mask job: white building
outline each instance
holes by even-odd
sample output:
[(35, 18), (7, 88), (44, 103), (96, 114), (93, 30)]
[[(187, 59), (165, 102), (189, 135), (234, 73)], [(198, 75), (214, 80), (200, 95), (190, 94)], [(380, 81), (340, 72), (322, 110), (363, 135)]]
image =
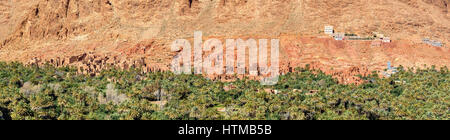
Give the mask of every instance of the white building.
[(443, 46), (442, 42), (434, 40), (430, 40), (429, 38), (424, 38), (423, 41), (426, 45), (427, 44), (437, 47), (442, 47)]
[(384, 34), (379, 33), (377, 32), (373, 32), (373, 33), (377, 38), (381, 38), (380, 39), (385, 37)]
[(382, 40), (382, 42), (386, 43), (390, 43), (391, 41), (389, 37), (384, 37)]
[(324, 33), (330, 35), (332, 35), (334, 33), (334, 29), (333, 26), (325, 26), (324, 29)]
[(333, 36), (335, 40), (344, 40), (345, 34), (343, 33), (334, 33)]
[(443, 46), (441, 42), (437, 41), (433, 41), (432, 43), (431, 41), (431, 45), (437, 47), (442, 47)]

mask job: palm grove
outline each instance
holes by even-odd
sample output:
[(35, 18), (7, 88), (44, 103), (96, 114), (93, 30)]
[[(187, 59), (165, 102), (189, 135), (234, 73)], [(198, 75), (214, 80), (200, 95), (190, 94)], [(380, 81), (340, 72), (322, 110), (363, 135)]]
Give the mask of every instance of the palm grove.
[(67, 67), (57, 68), (48, 65), (39, 67), (33, 66), (25, 66), (19, 63), (2, 63), (0, 65), (0, 120), (168, 120), (259, 120), (263, 119), (272, 120), (370, 120), (405, 119), (409, 120), (422, 119), (439, 119), (448, 120), (450, 108), (450, 75), (446, 67), (437, 70), (433, 67), (425, 69), (405, 70), (401, 67), (399, 73), (387, 78), (381, 78), (375, 73), (364, 78), (367, 82), (360, 85), (349, 85), (339, 84), (336, 80), (320, 71), (303, 68), (298, 68), (296, 72), (281, 76), (278, 84), (271, 86), (263, 86), (256, 81), (243, 79), (232, 82), (213, 81), (198, 75), (178, 75), (168, 72), (159, 72), (143, 74), (138, 69), (121, 70), (113, 69), (105, 70), (97, 76), (91, 76), (76, 74), (76, 69)]

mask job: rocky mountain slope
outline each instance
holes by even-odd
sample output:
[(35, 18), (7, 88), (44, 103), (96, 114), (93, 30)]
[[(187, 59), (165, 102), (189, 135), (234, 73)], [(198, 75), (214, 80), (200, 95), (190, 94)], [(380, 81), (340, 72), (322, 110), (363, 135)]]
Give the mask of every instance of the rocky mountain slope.
[[(193, 31), (202, 31), (205, 38), (214, 37), (222, 39), (246, 37), (257, 38), (281, 38), (282, 69), (287, 71), (291, 68), (309, 63), (328, 72), (344, 77), (344, 81), (356, 73), (367, 73), (373, 70), (382, 70), (388, 61), (392, 61), (394, 65), (401, 65), (412, 67), (427, 65), (450, 66), (449, 47), (436, 48), (421, 43), (422, 38), (431, 38), (448, 44), (450, 32), (449, 0), (32, 0), (0, 0), (0, 61), (19, 61), (28, 63), (51, 62), (63, 65), (77, 65), (87, 71), (97, 71), (109, 64), (124, 67), (140, 65), (151, 70), (167, 70), (171, 60), (175, 53), (170, 51), (170, 45), (173, 40), (183, 38), (193, 38)], [(393, 42), (377, 48), (370, 48), (370, 43), (358, 41), (335, 41), (329, 38), (321, 38), (324, 25), (333, 25), (337, 31), (362, 35), (369, 35), (373, 32), (379, 32), (391, 37)]]

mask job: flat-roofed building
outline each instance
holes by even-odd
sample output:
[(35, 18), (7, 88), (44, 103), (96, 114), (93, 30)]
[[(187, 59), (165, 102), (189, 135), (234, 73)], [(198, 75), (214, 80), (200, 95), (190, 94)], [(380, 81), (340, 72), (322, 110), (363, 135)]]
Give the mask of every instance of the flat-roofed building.
[(373, 32), (373, 33), (377, 38), (381, 38), (380, 39), (385, 37), (384, 34), (379, 33), (377, 32)]
[(435, 47), (442, 47), (443, 46), (442, 42), (434, 40), (432, 40), (428, 38), (424, 38), (422, 41), (424, 42), (422, 43), (428, 44)]
[(438, 41), (434, 41), (430, 43), (432, 44), (430, 45), (437, 47), (442, 47), (442, 43)]
[(335, 40), (344, 40), (345, 34), (343, 33), (334, 33), (333, 36)]
[(332, 35), (334, 33), (334, 29), (333, 26), (325, 26), (324, 29), (324, 33), (330, 35)]
[(383, 37), (382, 42), (386, 43), (390, 43), (391, 41), (389, 37)]

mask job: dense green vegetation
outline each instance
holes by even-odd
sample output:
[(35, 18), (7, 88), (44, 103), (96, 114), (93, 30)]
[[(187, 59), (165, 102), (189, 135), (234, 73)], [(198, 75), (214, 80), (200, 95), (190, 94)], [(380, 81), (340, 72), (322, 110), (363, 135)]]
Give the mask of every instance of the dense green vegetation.
[(103, 71), (100, 75), (93, 77), (75, 74), (75, 70), (70, 68), (39, 67), (26, 67), (18, 63), (0, 63), (0, 120), (38, 120), (42, 119), (59, 120), (88, 120), (93, 119), (108, 120), (112, 119), (137, 120), (181, 119), (185, 120), (234, 119), (242, 120), (253, 119), (285, 120), (290, 119), (324, 120), (359, 119), (375, 120), (380, 119), (438, 119), (449, 120), (450, 101), (450, 75), (447, 67), (436, 70), (432, 68), (416, 70), (404, 70), (400, 67), (400, 72), (388, 78), (380, 78), (375, 74), (364, 77), (368, 82), (361, 85), (346, 85), (338, 84), (335, 79), (319, 71), (315, 71), (304, 68), (298, 69), (298, 73), (290, 73), (280, 77), (279, 84), (272, 86), (262, 86), (258, 82), (244, 79), (233, 82), (226, 82), (212, 81), (196, 75), (177, 75), (170, 73), (154, 73), (142, 74), (137, 70), (120, 71), (115, 69)]

